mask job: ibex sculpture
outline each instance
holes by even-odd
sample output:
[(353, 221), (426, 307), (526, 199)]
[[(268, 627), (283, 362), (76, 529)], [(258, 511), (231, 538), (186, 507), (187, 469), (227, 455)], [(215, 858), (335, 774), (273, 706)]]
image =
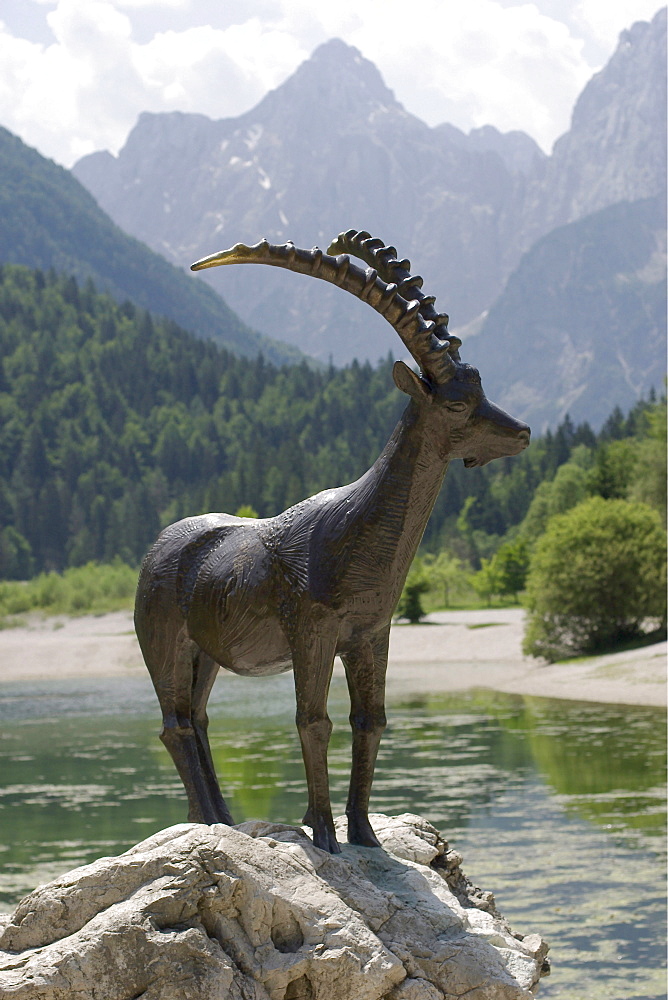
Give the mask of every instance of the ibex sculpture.
[[(447, 335), (448, 316), (435, 312), (433, 296), (422, 295), (422, 278), (410, 275), (410, 261), (397, 259), (396, 249), (353, 229), (337, 238), (327, 252), (260, 243), (250, 248), (240, 244), (194, 263), (192, 270), (234, 263), (257, 263), (278, 266), (329, 281), (369, 303), (391, 323), (422, 372), (418, 375), (399, 360), (393, 370), (395, 385), (411, 399), (379, 459), (356, 483), (318, 493), (275, 517), (254, 520), (216, 513), (186, 518), (165, 529), (146, 556), (139, 579), (135, 617), (137, 635), (161, 705), (163, 720), (162, 738), (188, 791), (190, 821), (234, 823), (217, 782), (208, 741), (206, 703), (220, 665), (242, 675), (267, 675), (294, 669), (297, 721), (306, 773), (309, 803), (303, 822), (312, 828), (314, 844), (328, 852), (338, 852), (329, 797), (327, 750), (331, 729), (326, 704), (335, 655), (343, 660), (351, 699), (352, 765), (347, 810), (349, 842), (370, 847), (379, 845), (368, 819), (370, 791), (379, 742), (385, 725), (384, 696), (390, 621), (450, 460), (459, 457), (468, 468), (518, 453), (529, 444), (530, 428), (485, 399), (477, 370), (459, 361), (459, 339)], [(368, 264), (366, 270), (350, 262), (349, 253)]]

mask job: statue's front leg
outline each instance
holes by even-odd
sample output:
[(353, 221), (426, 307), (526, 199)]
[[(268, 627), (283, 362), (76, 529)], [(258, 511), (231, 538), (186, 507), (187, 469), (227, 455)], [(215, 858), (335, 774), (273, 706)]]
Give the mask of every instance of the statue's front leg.
[(353, 734), (351, 779), (346, 813), (348, 820), (348, 841), (357, 845), (371, 847), (381, 846), (370, 824), (368, 816), (370, 795), (376, 759), (381, 737), (386, 725), (385, 706), (385, 683), (389, 638), (389, 629), (373, 642), (363, 641), (352, 651), (342, 657), (344, 663), (351, 701), (350, 721)]
[(331, 853), (340, 853), (340, 848), (336, 839), (330, 801), (327, 757), (327, 751), (332, 725), (327, 713), (327, 699), (333, 667), (336, 638), (321, 622), (315, 625), (302, 623), (293, 643), (293, 661), (297, 707), (296, 722), (300, 738), (308, 788), (308, 808), (303, 821), (313, 830), (313, 841), (316, 846)]

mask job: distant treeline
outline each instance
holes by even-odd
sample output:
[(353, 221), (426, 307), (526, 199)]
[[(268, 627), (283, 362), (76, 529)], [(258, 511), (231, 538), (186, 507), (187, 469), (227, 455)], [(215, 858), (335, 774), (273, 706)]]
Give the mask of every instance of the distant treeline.
[[(354, 480), (375, 460), (407, 400), (393, 385), (390, 358), (374, 367), (354, 362), (343, 369), (314, 370), (304, 363), (286, 367), (237, 357), (127, 302), (122, 305), (71, 278), (6, 264), (0, 272), (0, 579), (25, 579), (39, 572), (117, 558), (136, 566), (162, 526), (183, 516), (210, 510), (231, 511), (250, 504), (262, 517), (274, 514), (318, 490)], [(472, 562), (494, 551), (502, 537), (523, 520), (539, 485), (553, 477), (580, 444), (598, 455), (608, 441), (638, 435), (652, 400), (639, 403), (626, 418), (617, 409), (598, 435), (586, 424), (575, 427), (568, 419), (517, 458), (495, 462), (482, 469), (466, 470), (461, 462), (452, 463), (425, 537), (425, 547), (434, 551), (446, 544), (468, 544)]]

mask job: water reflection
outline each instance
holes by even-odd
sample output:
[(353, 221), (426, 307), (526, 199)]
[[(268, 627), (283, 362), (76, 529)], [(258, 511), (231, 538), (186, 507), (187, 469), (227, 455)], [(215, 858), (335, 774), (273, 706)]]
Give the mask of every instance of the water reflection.
[[(430, 818), (465, 855), (465, 868), (483, 887), (492, 888), (516, 930), (540, 930), (551, 942), (555, 973), (541, 988), (541, 996), (574, 1000), (653, 1000), (665, 996), (658, 954), (662, 953), (664, 906), (660, 884), (665, 823), (665, 719), (651, 709), (592, 705), (474, 692), (466, 695), (430, 697), (392, 705), (374, 784), (373, 809), (385, 812), (416, 811)], [(5, 909), (36, 883), (104, 854), (116, 854), (158, 829), (185, 819), (184, 792), (170, 760), (157, 739), (159, 721), (150, 684), (143, 679), (0, 686), (0, 908)], [(266, 680), (224, 677), (215, 688), (210, 711), (213, 752), (221, 783), (237, 820), (255, 817), (298, 823), (305, 809), (305, 789), (299, 744), (293, 722), (294, 700), (290, 675)], [(329, 759), (334, 810), (343, 811), (348, 784), (350, 743), (345, 683), (335, 678), (329, 707), (335, 726)]]
[(666, 728), (663, 712), (641, 707), (605, 705), (560, 701), (525, 696), (505, 695), (484, 691), (455, 696), (423, 699), (420, 703), (412, 702), (410, 707), (428, 717), (438, 731), (452, 734), (464, 698), (472, 711), (473, 731), (481, 738), (476, 757), (508, 773), (536, 773), (561, 797), (567, 812), (631, 834), (635, 831), (661, 836), (665, 829)]

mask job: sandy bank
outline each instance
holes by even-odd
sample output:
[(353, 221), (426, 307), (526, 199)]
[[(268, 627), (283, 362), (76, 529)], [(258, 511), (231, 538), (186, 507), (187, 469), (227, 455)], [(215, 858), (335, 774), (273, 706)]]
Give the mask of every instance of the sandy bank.
[(663, 642), (635, 650), (551, 665), (523, 655), (521, 650), (524, 612), (518, 608), (482, 611), (440, 612), (430, 616), (430, 624), (395, 626), (392, 631), (390, 649), (389, 689), (392, 694), (443, 692), (481, 687), (503, 692), (573, 700), (658, 706), (666, 706), (666, 658), (668, 644)]
[[(441, 693), (481, 687), (511, 693), (599, 702), (666, 706), (666, 642), (641, 649), (562, 664), (547, 665), (522, 655), (523, 612), (518, 609), (489, 610), (441, 612), (430, 615), (427, 623), (412, 626), (400, 624), (392, 629), (388, 675), (388, 697), (403, 697), (413, 694)], [(125, 676), (145, 670), (134, 633), (131, 613), (121, 612), (96, 617), (32, 619), (24, 626), (0, 631), (0, 682), (47, 678)]]

